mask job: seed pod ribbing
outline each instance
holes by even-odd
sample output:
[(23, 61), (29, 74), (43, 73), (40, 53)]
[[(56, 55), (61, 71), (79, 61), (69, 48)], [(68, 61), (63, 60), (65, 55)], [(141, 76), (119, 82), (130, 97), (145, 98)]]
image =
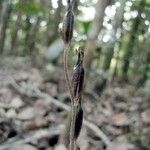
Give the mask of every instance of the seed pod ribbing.
[(62, 31), (63, 39), (65, 43), (69, 43), (71, 41), (73, 34), (74, 19), (74, 14), (72, 10), (73, 9), (69, 9), (64, 18), (63, 23), (63, 30)]
[(72, 83), (73, 91), (73, 95), (74, 103), (78, 101), (81, 97), (82, 90), (83, 86), (84, 78), (84, 69), (82, 64), (83, 60), (83, 51), (81, 50), (79, 50), (78, 55), (78, 59), (75, 67), (73, 72)]

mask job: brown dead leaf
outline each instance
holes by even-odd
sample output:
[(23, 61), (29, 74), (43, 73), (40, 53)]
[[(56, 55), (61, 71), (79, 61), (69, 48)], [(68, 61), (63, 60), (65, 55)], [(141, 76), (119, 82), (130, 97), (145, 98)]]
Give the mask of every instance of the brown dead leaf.
[(36, 101), (34, 105), (35, 110), (38, 114), (39, 116), (43, 116), (46, 112), (46, 110), (47, 112), (49, 108), (49, 104), (46, 100), (42, 99), (40, 99)]
[(117, 136), (121, 134), (122, 134), (122, 130), (113, 126), (109, 125), (108, 126), (107, 124), (106, 129), (110, 134)]
[(9, 109), (6, 114), (7, 118), (15, 118), (17, 114), (16, 113), (15, 109)]
[(138, 150), (135, 146), (127, 141), (125, 137), (120, 137), (111, 142), (109, 146), (108, 146), (106, 150)]
[(67, 150), (67, 148), (62, 144), (58, 144), (60, 145), (56, 146), (54, 150)]
[(13, 98), (10, 104), (11, 106), (15, 108), (19, 108), (23, 106), (24, 104), (21, 98), (20, 97), (17, 97)]
[(37, 115), (37, 113), (33, 107), (28, 107), (23, 109), (22, 109), (20, 113), (18, 115), (18, 119), (23, 120), (29, 120), (35, 118)]
[(28, 121), (23, 124), (23, 128), (26, 130), (34, 130), (34, 129), (43, 127), (48, 125), (48, 121), (44, 118), (38, 117), (30, 121)]
[(28, 144), (13, 144), (7, 149), (10, 150), (36, 150), (36, 148)]
[(149, 124), (150, 124), (150, 109), (145, 110), (144, 112), (142, 112), (141, 116), (142, 114), (142, 119), (144, 123)]
[(124, 126), (129, 125), (129, 119), (125, 113), (117, 113), (119, 114), (114, 114), (112, 115), (110, 121), (112, 122), (110, 123), (116, 126)]

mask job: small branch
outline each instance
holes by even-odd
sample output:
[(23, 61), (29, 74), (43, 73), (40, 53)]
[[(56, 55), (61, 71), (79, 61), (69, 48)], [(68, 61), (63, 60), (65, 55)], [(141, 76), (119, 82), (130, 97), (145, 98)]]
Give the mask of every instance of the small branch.
[(97, 136), (101, 138), (106, 145), (109, 145), (110, 143), (110, 141), (106, 134), (101, 130), (98, 128), (100, 127), (98, 127), (94, 124), (93, 123), (88, 121), (84, 119), (83, 124), (93, 131)]
[(19, 139), (14, 138), (7, 142), (3, 144), (1, 144), (0, 149), (1, 150), (10, 149), (12, 145), (15, 145), (13, 144), (18, 145), (28, 143), (32, 143), (33, 140), (35, 143), (35, 140), (37, 144), (38, 142), (38, 140), (44, 137), (44, 138), (48, 137), (48, 138), (52, 137), (56, 135), (59, 135), (61, 133), (61, 129), (59, 128), (50, 128), (52, 129), (47, 129), (39, 130), (40, 134), (35, 134), (31, 136), (27, 137), (23, 139), (17, 140)]
[(3, 103), (0, 102), (0, 108), (6, 109), (15, 108), (9, 104)]
[[(36, 91), (33, 95), (26, 93), (26, 90), (25, 90), (21, 87), (17, 85), (17, 83), (13, 80), (12, 80), (13, 82), (11, 84), (14, 89), (18, 92), (29, 97), (39, 97), (44, 99), (50, 103), (52, 103), (58, 107), (63, 109), (67, 111), (69, 111), (72, 109), (69, 106), (63, 103), (62, 102), (55, 99), (49, 95), (45, 93), (41, 92), (38, 88)], [(96, 136), (97, 136), (107, 145), (111, 144), (110, 143), (110, 140), (104, 132), (98, 127), (96, 125), (89, 121), (85, 119), (83, 121), (83, 125), (85, 126), (94, 132)]]

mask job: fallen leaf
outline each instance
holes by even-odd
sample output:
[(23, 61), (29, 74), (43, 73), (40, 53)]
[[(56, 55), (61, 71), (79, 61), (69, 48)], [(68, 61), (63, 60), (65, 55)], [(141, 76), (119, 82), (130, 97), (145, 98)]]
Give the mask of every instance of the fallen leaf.
[(54, 150), (67, 150), (67, 148), (62, 144), (58, 144), (60, 145), (56, 146)]
[(30, 107), (28, 107), (21, 110), (21, 111), (18, 115), (18, 119), (23, 120), (30, 120), (36, 117), (36, 113), (37, 114), (34, 108)]
[(141, 116), (142, 114), (142, 119), (144, 123), (149, 124), (150, 124), (150, 109), (145, 110), (144, 112), (142, 112)]
[(108, 125), (107, 124), (106, 129), (110, 134), (117, 136), (121, 134), (122, 134), (122, 130), (119, 128), (113, 127), (115, 126)]
[(10, 104), (11, 106), (15, 108), (19, 108), (23, 106), (24, 104), (22, 100), (18, 97), (14, 97), (16, 98), (13, 98)]
[(111, 142), (109, 146), (108, 146), (106, 150), (139, 150), (135, 147), (136, 146), (132, 144), (127, 141), (125, 137), (120, 137)]
[(38, 150), (36, 148), (28, 144), (13, 144), (7, 149), (10, 150)]
[(6, 114), (7, 117), (10, 118), (15, 118), (17, 114), (16, 113), (15, 109), (9, 109)]
[(115, 125), (116, 126), (124, 126), (129, 125), (129, 120), (126, 114), (124, 113), (120, 113), (118, 114), (113, 114), (111, 117), (111, 124)]

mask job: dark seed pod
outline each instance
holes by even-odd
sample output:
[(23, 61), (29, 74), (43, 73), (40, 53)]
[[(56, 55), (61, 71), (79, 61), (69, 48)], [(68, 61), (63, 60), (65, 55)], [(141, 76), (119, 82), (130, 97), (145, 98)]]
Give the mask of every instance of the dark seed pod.
[(78, 146), (76, 146), (75, 150), (80, 150), (80, 147)]
[[(75, 141), (78, 137), (79, 136), (83, 121), (83, 111), (81, 105), (81, 103), (79, 103), (74, 107), (76, 107), (75, 116), (75, 121), (74, 136)], [(70, 130), (71, 124), (71, 111), (68, 115), (67, 119), (66, 120), (65, 129), (63, 133), (60, 138), (60, 142), (66, 146), (67, 148), (69, 145)]]
[(82, 64), (83, 60), (83, 55), (84, 55), (82, 50), (80, 49), (78, 52), (78, 59), (75, 67), (73, 72), (72, 83), (73, 95), (74, 103), (78, 101), (81, 97), (82, 90), (83, 86), (84, 78), (84, 69)]
[(72, 10), (73, 9), (69, 9), (64, 18), (63, 23), (62, 33), (63, 39), (65, 43), (69, 43), (71, 41), (73, 34), (74, 19), (74, 14)]
[(75, 124), (75, 129), (74, 138), (77, 139), (80, 133), (81, 127), (82, 127), (83, 117), (83, 111), (80, 103), (76, 106), (74, 107), (76, 107), (76, 111)]
[(72, 1), (68, 0), (67, 1), (68, 9), (71, 5), (71, 2)]

